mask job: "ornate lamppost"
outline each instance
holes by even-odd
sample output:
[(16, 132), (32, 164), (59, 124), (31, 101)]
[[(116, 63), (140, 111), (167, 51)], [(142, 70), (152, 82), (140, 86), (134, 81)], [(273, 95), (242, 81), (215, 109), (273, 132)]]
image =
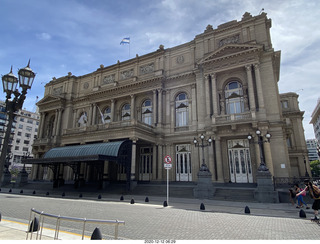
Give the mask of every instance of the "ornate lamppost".
[[(22, 108), (25, 98), (26, 98), (27, 90), (31, 88), (33, 82), (35, 77), (35, 73), (31, 70), (30, 65), (30, 59), (28, 64), (25, 68), (19, 69), (18, 73), (19, 79), (12, 73), (12, 66), (10, 71), (11, 72), (3, 76), (2, 75), (3, 91), (7, 93), (5, 102), (6, 106), (6, 112), (8, 117), (8, 121), (5, 136), (3, 142), (0, 160), (0, 180), (1, 180), (0, 184), (2, 184), (2, 178), (7, 152), (8, 154), (8, 145), (15, 114), (18, 110)], [(20, 86), (22, 90), (21, 94), (16, 88), (19, 81)], [(12, 100), (11, 97), (12, 95), (14, 95)]]
[(204, 148), (210, 146), (211, 146), (212, 140), (210, 136), (208, 140), (207, 139), (207, 143), (204, 143), (205, 139), (205, 137), (202, 133), (200, 137), (201, 143), (201, 144), (198, 142), (196, 138), (194, 138), (194, 143), (195, 147), (201, 147), (202, 149), (202, 164), (200, 168), (200, 171), (208, 171), (210, 172), (206, 164), (205, 163), (204, 152)]
[(194, 189), (194, 196), (201, 199), (205, 198), (209, 198), (209, 199), (213, 197), (212, 175), (209, 169), (205, 163), (204, 150), (204, 148), (210, 146), (212, 142), (211, 136), (208, 140), (205, 140), (205, 137), (202, 133), (200, 137), (201, 143), (199, 143), (195, 137), (193, 141), (196, 148), (197, 147), (201, 147), (202, 149), (202, 163), (199, 170), (198, 174), (198, 180), (197, 185)]
[(268, 131), (265, 135), (266, 140), (263, 137), (260, 130), (258, 128), (256, 131), (256, 136), (257, 134), (258, 141), (256, 142), (253, 139), (253, 137), (250, 133), (247, 137), (250, 143), (257, 143), (259, 145), (260, 157), (260, 165), (258, 169), (259, 172), (268, 172), (269, 170), (266, 165), (264, 156), (263, 151), (263, 143), (270, 143), (271, 134)]

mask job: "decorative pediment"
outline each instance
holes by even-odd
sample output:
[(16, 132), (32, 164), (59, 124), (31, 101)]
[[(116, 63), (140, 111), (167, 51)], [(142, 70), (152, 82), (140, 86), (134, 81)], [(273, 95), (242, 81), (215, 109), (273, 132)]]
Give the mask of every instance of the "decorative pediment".
[(228, 59), (232, 57), (243, 55), (254, 52), (262, 50), (263, 46), (261, 45), (253, 44), (255, 45), (245, 44), (227, 44), (212, 52), (208, 54), (197, 63), (200, 64), (204, 64), (219, 61), (224, 59)]
[(60, 104), (65, 101), (65, 99), (60, 97), (51, 95), (48, 95), (46, 96), (37, 103), (37, 107), (38, 105), (39, 107), (44, 105), (53, 104)]

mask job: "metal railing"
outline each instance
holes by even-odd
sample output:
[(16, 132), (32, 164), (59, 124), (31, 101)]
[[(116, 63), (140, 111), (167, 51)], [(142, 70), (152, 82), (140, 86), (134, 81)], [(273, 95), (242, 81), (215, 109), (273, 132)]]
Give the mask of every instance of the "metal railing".
[[(28, 236), (30, 232), (31, 234), (30, 240), (32, 240), (32, 236), (34, 231), (38, 232), (36, 234), (36, 240), (41, 240), (43, 229), (44, 222), (45, 218), (51, 218), (56, 219), (56, 223), (54, 235), (54, 240), (58, 240), (59, 233), (60, 229), (61, 221), (82, 222), (83, 222), (82, 233), (82, 241), (84, 238), (84, 236), (86, 224), (91, 223), (109, 225), (114, 225), (115, 227), (114, 238), (116, 241), (118, 238), (118, 229), (119, 225), (124, 225), (125, 223), (124, 221), (114, 220), (99, 220), (95, 219), (77, 218), (50, 214), (38, 211), (33, 208), (32, 208), (30, 212), (30, 216), (29, 221), (27, 233), (26, 240), (28, 240)], [(35, 219), (36, 215), (39, 215), (39, 223), (36, 223)], [(40, 230), (40, 235), (39, 233)]]

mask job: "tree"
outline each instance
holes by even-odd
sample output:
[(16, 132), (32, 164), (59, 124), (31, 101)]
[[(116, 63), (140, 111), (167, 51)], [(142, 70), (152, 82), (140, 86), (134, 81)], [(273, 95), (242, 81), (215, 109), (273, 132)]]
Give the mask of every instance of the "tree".
[(312, 172), (312, 176), (317, 177), (319, 177), (320, 175), (320, 162), (319, 160), (315, 160), (310, 162), (310, 167)]

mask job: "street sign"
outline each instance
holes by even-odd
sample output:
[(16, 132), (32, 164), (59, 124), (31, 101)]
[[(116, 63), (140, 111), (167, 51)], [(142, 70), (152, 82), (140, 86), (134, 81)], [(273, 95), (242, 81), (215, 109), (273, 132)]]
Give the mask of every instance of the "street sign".
[(168, 155), (166, 156), (165, 156), (164, 160), (166, 164), (171, 164), (172, 160), (172, 158)]
[(172, 168), (172, 164), (166, 163), (164, 165), (165, 170), (166, 169), (171, 169)]

